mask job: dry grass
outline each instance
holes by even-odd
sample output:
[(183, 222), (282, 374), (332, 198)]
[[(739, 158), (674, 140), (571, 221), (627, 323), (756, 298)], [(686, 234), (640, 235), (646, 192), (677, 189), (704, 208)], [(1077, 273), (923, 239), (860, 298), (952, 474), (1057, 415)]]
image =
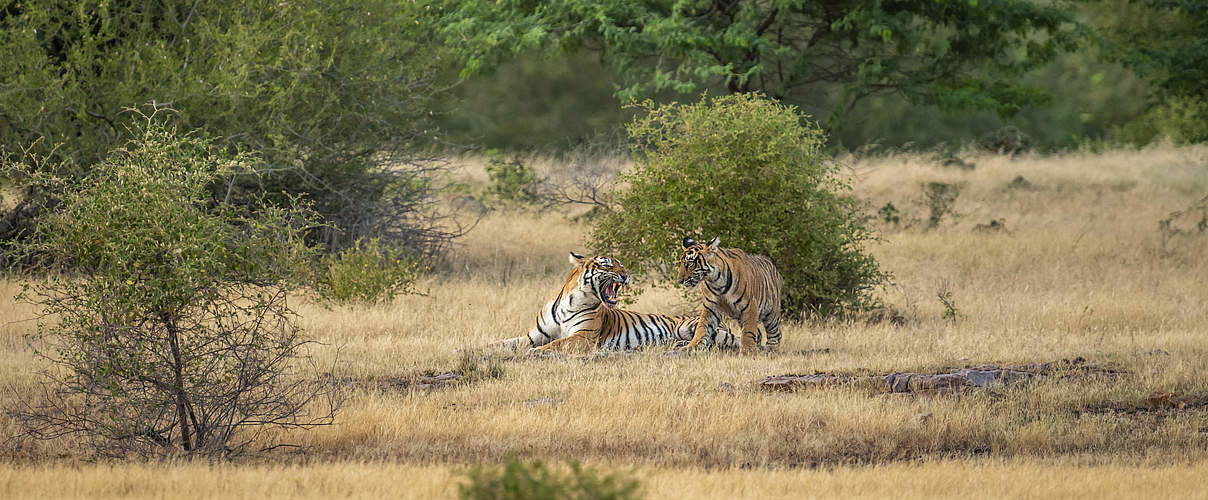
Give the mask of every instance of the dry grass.
[[(1183, 235), (1163, 244), (1157, 221), (1208, 194), (1208, 148), (1187, 148), (1040, 158), (977, 157), (975, 171), (944, 168), (922, 156), (856, 161), (849, 165), (856, 194), (869, 200), (870, 213), (892, 201), (906, 220), (927, 218), (920, 185), (933, 181), (961, 184), (955, 218), (934, 229), (884, 227), (883, 239), (871, 249), (897, 282), (882, 293), (885, 302), (905, 315), (906, 325), (847, 323), (786, 325), (781, 354), (752, 357), (712, 354), (667, 359), (656, 350), (600, 361), (564, 359), (505, 362), (503, 377), (429, 392), (359, 392), (334, 427), (286, 436), (287, 441), (312, 446), (309, 465), (273, 465), (280, 457), (259, 465), (89, 466), (66, 475), (62, 463), (81, 456), (71, 442), (4, 448), (5, 456), (33, 465), (0, 467), (0, 491), (71, 496), (174, 496), (176, 491), (214, 492), (213, 497), (264, 496), (277, 491), (330, 496), (451, 496), (450, 475), (457, 464), (497, 461), (508, 455), (586, 460), (612, 468), (640, 463), (638, 473), (651, 496), (953, 496), (987, 488), (1004, 497), (1125, 495), (1165, 491), (1186, 495), (1208, 461), (1208, 411), (1195, 404), (1184, 410), (1136, 412), (1151, 391), (1169, 391), (1191, 403), (1208, 403), (1208, 235)], [(454, 368), (460, 362), (456, 350), (522, 334), (567, 271), (566, 251), (585, 250), (586, 227), (557, 214), (494, 213), (458, 245), (445, 272), (426, 282), (427, 295), (402, 297), (389, 306), (329, 310), (306, 302), (299, 306), (306, 328), (330, 346), (314, 352), (322, 360), (337, 359), (350, 376), (380, 377)], [(982, 363), (1047, 361), (1080, 356), (1127, 370), (1118, 380), (1047, 380), (1009, 389), (952, 396), (881, 396), (861, 387), (783, 394), (760, 392), (753, 383), (765, 375), (830, 371), (877, 373)], [(36, 366), (20, 338), (34, 310), (19, 304), (0, 307), (0, 383), (27, 387)], [(685, 312), (691, 307), (675, 290), (655, 289), (639, 297), (634, 310)], [(949, 291), (960, 315), (956, 322), (945, 321), (937, 291)], [(213, 475), (225, 480), (209, 489), (177, 490), (173, 477), (203, 485)], [(1008, 232), (985, 234), (971, 229), (992, 219), (1005, 219)], [(73, 477), (41, 489), (39, 479)], [(1019, 175), (1033, 187), (1007, 187)]]
[[(1208, 468), (1205, 464), (1176, 464), (1144, 468), (1121, 465), (1090, 465), (1069, 461), (947, 461), (811, 470), (759, 470), (727, 469), (704, 472), (698, 469), (640, 467), (617, 470), (642, 479), (642, 491), (652, 498), (728, 499), (733, 498), (1040, 498), (1091, 499), (1114, 498), (1208, 498), (1201, 485)], [(107, 464), (96, 465), (28, 467), (0, 465), (0, 492), (10, 499), (45, 498), (149, 499), (156, 498), (223, 499), (304, 499), (455, 498), (465, 467), (374, 462), (338, 462), (309, 465), (264, 465), (246, 466), (191, 464), (151, 465)]]

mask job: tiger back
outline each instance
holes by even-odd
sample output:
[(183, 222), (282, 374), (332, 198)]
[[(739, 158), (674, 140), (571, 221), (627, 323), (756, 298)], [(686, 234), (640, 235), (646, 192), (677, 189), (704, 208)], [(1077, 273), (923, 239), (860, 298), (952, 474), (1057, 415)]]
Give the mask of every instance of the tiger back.
[(679, 280), (685, 287), (692, 288), (702, 283), (701, 292), (702, 302), (696, 331), (687, 348), (697, 347), (712, 330), (721, 327), (723, 315), (738, 320), (742, 328), (741, 350), (748, 353), (759, 347), (759, 324), (763, 324), (767, 334), (767, 349), (777, 349), (780, 343), (782, 277), (770, 259), (760, 255), (749, 255), (739, 249), (719, 247), (719, 237), (708, 243), (701, 243), (685, 236), (683, 243), (683, 256), (679, 265)]

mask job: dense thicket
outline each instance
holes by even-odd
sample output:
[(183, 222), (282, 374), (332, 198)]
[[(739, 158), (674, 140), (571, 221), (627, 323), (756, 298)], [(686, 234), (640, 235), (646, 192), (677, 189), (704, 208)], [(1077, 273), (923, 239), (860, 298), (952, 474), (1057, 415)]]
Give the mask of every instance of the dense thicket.
[[(472, 120), (457, 112), (445, 123), (447, 135), (468, 142), (481, 139), (498, 148), (561, 147), (576, 142), (556, 131), (571, 130), (574, 137), (582, 137), (581, 122), (591, 121), (594, 131), (620, 130), (627, 118), (605, 94), (614, 91), (626, 96), (666, 87), (654, 100), (663, 102), (696, 97), (706, 88), (712, 96), (728, 93), (732, 86), (764, 89), (814, 118), (825, 120), (831, 146), (854, 150), (866, 148), (929, 148), (942, 144), (953, 148), (983, 140), (1005, 129), (1026, 137), (1030, 145), (1042, 151), (1120, 143), (1143, 144), (1162, 137), (1193, 143), (1208, 135), (1208, 103), (1202, 98), (1208, 25), (1204, 1), (1101, 0), (1071, 3), (997, 2), (895, 2), (862, 9), (862, 2), (814, 3), (799, 8), (783, 2), (650, 2), (634, 7), (618, 2), (457, 2), (446, 31), (467, 48), (468, 69), (479, 72), (469, 83), (475, 103)], [(869, 67), (852, 71), (818, 71), (817, 63), (828, 61), (824, 51), (786, 45), (781, 35), (808, 32), (810, 23), (798, 23), (780, 33), (768, 34), (790, 10), (824, 9), (843, 20), (818, 38), (848, 34), (827, 50), (861, 55), (852, 61)], [(556, 99), (557, 106), (545, 106), (544, 95), (528, 91), (535, 80), (545, 87), (577, 91), (580, 99)], [(979, 43), (975, 50), (934, 51), (934, 47), (997, 35), (997, 43)], [(946, 81), (921, 63), (932, 61), (961, 76)], [(789, 58), (801, 62), (783, 77), (766, 72)], [(817, 78), (806, 86), (781, 83), (809, 73)], [(579, 61), (574, 72), (566, 72), (565, 53)], [(773, 21), (763, 36), (751, 27), (769, 19)], [(1076, 36), (1083, 40), (1074, 51), (1061, 52)], [(981, 33), (981, 22), (996, 24), (995, 33)], [(596, 65), (581, 63), (585, 55), (600, 60)], [(554, 56), (542, 61), (542, 49), (553, 49)], [(875, 36), (885, 28), (892, 32), (888, 40)], [(691, 94), (675, 96), (673, 89), (693, 89)], [(552, 134), (533, 134), (530, 123)], [(970, 85), (957, 89), (950, 84), (961, 79)], [(918, 80), (899, 78), (917, 70)], [(966, 64), (947, 64), (967, 55)], [(1063, 35), (1051, 38), (1047, 29), (1054, 29)], [(919, 52), (905, 51), (913, 40)], [(1014, 43), (1017, 48), (995, 52)]]
[(991, 110), (1007, 116), (1044, 97), (1034, 88), (1022, 86), (1013, 77), (1052, 60), (1060, 51), (1072, 49), (1083, 34), (1072, 9), (1065, 4), (1019, 0), (1008, 2), (935, 2), (930, 0), (830, 2), (629, 2), (610, 2), (507, 0), (457, 3), (450, 11), (445, 35), (465, 49), (467, 74), (492, 65), (518, 51), (541, 45), (573, 49), (591, 47), (618, 71), (624, 83), (618, 93), (622, 98), (643, 97), (664, 89), (698, 94), (703, 86), (719, 86), (729, 93), (759, 92), (790, 103), (836, 88), (842, 93), (832, 118), (862, 99), (878, 94), (898, 93), (917, 101), (957, 109)]
[[(433, 78), (445, 52), (430, 43), (433, 33), (428, 11), (408, 1), (393, 0), (302, 2), (219, 2), (118, 0), (71, 2), (36, 0), (0, 2), (0, 142), (9, 161), (28, 153), (45, 156), (64, 166), (60, 173), (78, 178), (128, 138), (129, 108), (149, 104), (176, 109), (176, 125), (185, 130), (199, 129), (216, 138), (225, 150), (255, 151), (265, 160), (259, 176), (245, 178), (217, 196), (234, 203), (259, 193), (279, 193), (278, 201), (297, 194), (312, 202), (328, 225), (310, 235), (331, 249), (345, 248), (368, 235), (427, 254), (442, 240), (426, 204), (430, 167), (409, 154), (409, 145), (426, 132), (430, 100), (438, 90)], [(54, 193), (30, 191), (0, 221), (0, 239), (10, 240), (21, 232), (29, 233), (39, 208), (54, 201)]]
[(1155, 0), (1110, 0), (1098, 6), (1096, 24), (1101, 27), (1098, 41), (1106, 56), (1125, 65), (1154, 86), (1147, 103), (1152, 107), (1140, 120), (1125, 129), (1121, 139), (1135, 143), (1145, 143), (1156, 137), (1167, 137), (1179, 143), (1208, 142), (1208, 0), (1159, 1)]

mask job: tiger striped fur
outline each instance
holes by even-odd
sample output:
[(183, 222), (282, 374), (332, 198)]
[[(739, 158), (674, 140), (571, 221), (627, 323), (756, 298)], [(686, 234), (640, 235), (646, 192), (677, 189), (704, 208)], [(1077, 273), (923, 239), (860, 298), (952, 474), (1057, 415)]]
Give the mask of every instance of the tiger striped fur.
[[(633, 349), (648, 345), (668, 344), (677, 341), (688, 341), (694, 338), (698, 319), (695, 315), (673, 316), (658, 314), (645, 314), (615, 308), (620, 289), (631, 281), (628, 273), (617, 259), (605, 256), (589, 258), (571, 252), (569, 259), (574, 268), (555, 297), (544, 305), (527, 337), (529, 349), (568, 352), (586, 352), (597, 349)], [(722, 327), (711, 332), (700, 343), (725, 349), (738, 349), (740, 339)], [(526, 336), (504, 341), (505, 346), (517, 350)]]
[(747, 353), (757, 349), (760, 341), (759, 324), (764, 324), (768, 350), (777, 349), (781, 340), (780, 326), (782, 277), (770, 259), (759, 255), (748, 255), (740, 249), (719, 249), (719, 237), (708, 243), (699, 243), (686, 236), (683, 241), (684, 254), (679, 266), (679, 279), (684, 286), (691, 288), (702, 282), (702, 305), (696, 332), (686, 348), (693, 348), (699, 345), (711, 330), (720, 328), (723, 314), (738, 320), (742, 330), (741, 352)]

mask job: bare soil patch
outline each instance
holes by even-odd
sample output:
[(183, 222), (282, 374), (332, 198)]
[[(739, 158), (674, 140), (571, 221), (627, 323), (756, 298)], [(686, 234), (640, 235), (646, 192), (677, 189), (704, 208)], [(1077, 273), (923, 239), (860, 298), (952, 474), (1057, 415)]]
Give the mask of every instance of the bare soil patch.
[(935, 373), (901, 372), (872, 375), (839, 374), (822, 372), (805, 375), (790, 374), (764, 377), (757, 385), (760, 389), (780, 391), (827, 388), (842, 385), (855, 385), (875, 388), (884, 393), (947, 393), (970, 389), (982, 389), (999, 388), (1042, 378), (1072, 378), (1114, 380), (1125, 372), (1121, 369), (1109, 365), (1089, 362), (1082, 357), (1057, 361), (1019, 365), (1001, 365), (985, 364), (972, 367), (949, 368)]
[(340, 386), (348, 388), (384, 392), (403, 392), (413, 390), (430, 390), (442, 388), (461, 383), (466, 383), (467, 379), (460, 373), (452, 371), (441, 373), (433, 373), (429, 372), (394, 376), (389, 375), (366, 377), (332, 377), (332, 382)]

